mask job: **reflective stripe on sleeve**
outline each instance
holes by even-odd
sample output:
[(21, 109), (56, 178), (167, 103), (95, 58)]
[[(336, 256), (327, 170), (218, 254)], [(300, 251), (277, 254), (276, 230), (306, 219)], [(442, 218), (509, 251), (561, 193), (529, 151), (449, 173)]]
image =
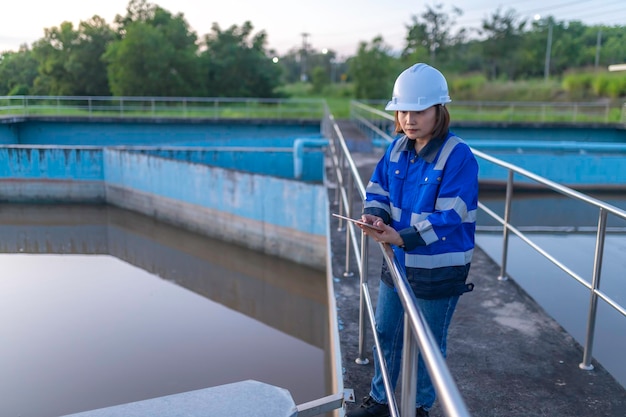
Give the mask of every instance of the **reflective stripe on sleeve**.
[(397, 207), (392, 204), (391, 207), (391, 216), (394, 221), (399, 222), (401, 219), (402, 213), (402, 209), (398, 207)]
[(389, 205), (380, 202), (375, 200), (371, 200), (369, 201), (365, 201), (364, 204), (364, 208), (378, 208), (383, 210), (389, 213), (390, 209)]
[(433, 229), (432, 224), (428, 220), (424, 220), (414, 225), (415, 228), (420, 235), (424, 241), (426, 245), (432, 244), (433, 243), (440, 239), (439, 238)]
[(367, 186), (366, 188), (366, 192), (370, 194), (374, 194), (386, 197), (389, 197), (389, 192), (383, 189), (381, 185), (377, 183), (370, 181)]

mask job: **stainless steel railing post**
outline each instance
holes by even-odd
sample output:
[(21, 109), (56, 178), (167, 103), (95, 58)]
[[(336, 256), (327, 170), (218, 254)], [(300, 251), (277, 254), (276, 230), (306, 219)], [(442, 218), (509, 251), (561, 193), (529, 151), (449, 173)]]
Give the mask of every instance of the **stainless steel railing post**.
[(508, 170), (508, 174), (506, 192), (504, 215), (503, 236), (502, 257), (500, 275), (498, 276), (498, 280), (507, 280), (507, 276), (506, 272), (508, 252), (509, 232), (509, 226), (511, 206), (513, 189), (513, 176), (514, 174), (512, 170)]
[(585, 370), (589, 370), (593, 369), (593, 365), (591, 364), (593, 343), (595, 332), (595, 327), (597, 311), (598, 297), (596, 291), (599, 290), (605, 238), (606, 233), (607, 211), (600, 207), (598, 224), (592, 281), (592, 286), (590, 294), (590, 299), (587, 326), (586, 339), (583, 356), (583, 360), (579, 367)]
[(417, 389), (417, 363), (419, 351), (416, 340), (410, 325), (410, 317), (405, 312), (404, 317), (404, 336), (401, 376), (402, 374), (400, 412), (401, 416), (412, 416), (415, 412), (415, 401)]
[[(352, 231), (354, 230), (354, 226), (346, 224), (346, 246), (345, 266), (344, 277), (350, 277), (355, 274), (350, 270), (350, 261), (351, 245), (350, 245), (352, 236), (351, 235)], [(346, 213), (348, 217), (352, 216), (352, 200), (353, 191), (352, 193), (353, 181), (352, 176), (348, 171), (347, 180), (347, 190)], [(345, 156), (343, 159), (345, 160)], [(341, 209), (340, 212), (341, 215)]]
[(365, 354), (366, 345), (365, 345), (367, 334), (367, 312), (365, 300), (364, 289), (368, 287), (368, 254), (369, 250), (368, 245), (368, 237), (361, 231), (361, 254), (360, 277), (360, 293), (359, 316), (359, 347), (358, 356), (355, 360), (356, 363), (364, 365), (370, 363)]

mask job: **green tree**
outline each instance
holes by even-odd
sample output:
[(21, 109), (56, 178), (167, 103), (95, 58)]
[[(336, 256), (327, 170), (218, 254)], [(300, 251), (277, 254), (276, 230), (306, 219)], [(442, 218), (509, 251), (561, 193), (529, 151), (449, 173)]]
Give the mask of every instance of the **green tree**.
[(482, 42), (483, 48), (483, 56), (487, 65), (487, 76), (493, 80), (504, 75), (509, 79), (514, 79), (517, 74), (517, 63), (519, 59), (518, 52), (524, 30), (526, 24), (525, 20), (519, 21), (519, 17), (513, 9), (510, 9), (504, 13), (498, 8), (489, 18), (482, 21), (481, 35), (486, 35), (486, 39)]
[(626, 60), (626, 26), (616, 26), (612, 27), (603, 26), (591, 28), (592, 33), (597, 33), (598, 29), (601, 33), (600, 64), (606, 68), (608, 65), (617, 64), (623, 64)]
[(405, 39), (406, 45), (401, 54), (402, 59), (406, 62), (427, 62), (430, 57), (430, 50), (428, 41), (427, 26), (425, 23), (420, 22), (416, 16), (412, 16), (412, 26), (406, 26), (407, 31), (407, 35)]
[(372, 40), (370, 44), (363, 42), (360, 43), (356, 56), (350, 60), (350, 67), (349, 71), (354, 83), (354, 89), (356, 98), (361, 99), (382, 99), (390, 96), (395, 78), (399, 73), (400, 64), (398, 60), (392, 56), (390, 47), (384, 43), (383, 37), (378, 36)]
[(48, 28), (44, 29), (44, 37), (33, 44), (33, 55), (39, 63), (39, 75), (35, 81), (35, 92), (38, 94), (61, 95), (73, 95), (76, 82), (76, 71), (75, 62), (72, 58), (73, 48), (78, 44), (79, 34), (74, 28), (72, 23), (67, 21), (62, 23), (59, 27)]
[(299, 49), (295, 48), (291, 48), (285, 55), (281, 56), (279, 62), (282, 69), (282, 82), (287, 84), (299, 82), (302, 71), (302, 66), (300, 60), (300, 54)]
[(593, 55), (585, 56), (585, 49), (583, 39), (583, 29), (581, 25), (562, 22), (554, 22), (553, 29), (551, 53), (549, 61), (550, 65), (550, 76), (561, 76), (567, 69), (581, 65), (581, 62), (586, 62), (590, 64), (593, 62)]
[(44, 30), (45, 36), (34, 44), (33, 55), (39, 63), (38, 70), (39, 74), (35, 82), (35, 92), (39, 94), (66, 95), (110, 95), (107, 79), (106, 66), (102, 60), (102, 56), (107, 46), (115, 37), (114, 32), (100, 16), (94, 16), (90, 20), (80, 23), (78, 30), (74, 30), (72, 22), (64, 22), (58, 27), (49, 28)]
[(597, 45), (597, 29), (586, 26), (581, 22), (577, 21), (568, 22), (561, 35), (564, 39), (563, 45), (565, 49), (560, 51), (567, 54), (563, 61), (563, 71), (573, 67), (590, 67), (594, 65)]
[(530, 27), (522, 36), (521, 42), (519, 50), (518, 73), (518, 78), (539, 78), (544, 76), (544, 68), (546, 53), (546, 48), (549, 31), (549, 26), (552, 18), (549, 17), (544, 19), (532, 21)]
[(484, 58), (482, 52), (482, 42), (475, 39), (472, 39), (466, 42), (460, 42), (453, 45), (448, 49), (448, 55), (451, 57), (447, 59), (442, 68), (448, 72), (457, 74), (483, 72), (484, 68)]
[(444, 11), (442, 4), (436, 4), (432, 7), (427, 4), (425, 12), (420, 15), (421, 20), (416, 16), (412, 16), (412, 25), (407, 27), (408, 31), (407, 38), (407, 43), (402, 56), (411, 56), (413, 61), (426, 61), (425, 53), (428, 52), (429, 63), (432, 65), (437, 65), (441, 62), (445, 62), (451, 46), (463, 41), (465, 35), (465, 31), (462, 27), (456, 34), (453, 34), (453, 28), (456, 22), (456, 17), (461, 16), (463, 12), (460, 8), (454, 6), (449, 14)]
[(197, 36), (190, 28), (182, 14), (173, 15), (169, 12), (144, 0), (130, 0), (126, 16), (117, 15), (116, 20), (120, 39), (110, 44), (105, 54), (105, 59), (108, 64), (108, 80), (114, 95), (137, 96), (192, 96), (200, 94), (197, 87), (198, 81)]
[(262, 31), (253, 35), (253, 27), (250, 22), (246, 22), (240, 27), (234, 25), (226, 30), (222, 30), (217, 23), (213, 24), (211, 33), (204, 36), (204, 50), (201, 55), (201, 60), (203, 71), (202, 76), (205, 94), (209, 96), (224, 97), (253, 97), (268, 98), (276, 96), (275, 89), (280, 85), (281, 75), (281, 67), (275, 64), (272, 59), (275, 54), (271, 51), (266, 50), (266, 33)]
[(8, 51), (0, 54), (0, 95), (29, 95), (38, 73), (37, 69), (38, 63), (32, 54), (32, 52), (27, 45), (22, 45), (17, 52)]
[(312, 78), (311, 76), (312, 84), (312, 91), (317, 94), (321, 94), (324, 88), (330, 84), (330, 75), (328, 70), (322, 66), (316, 66), (312, 71)]
[(111, 95), (111, 93), (108, 81), (107, 66), (103, 58), (105, 52), (109, 44), (117, 38), (113, 29), (107, 24), (105, 20), (98, 16), (94, 16), (90, 20), (79, 23), (79, 35), (76, 46), (71, 56), (71, 62), (67, 65), (77, 74), (74, 78), (74, 95), (101, 96)]

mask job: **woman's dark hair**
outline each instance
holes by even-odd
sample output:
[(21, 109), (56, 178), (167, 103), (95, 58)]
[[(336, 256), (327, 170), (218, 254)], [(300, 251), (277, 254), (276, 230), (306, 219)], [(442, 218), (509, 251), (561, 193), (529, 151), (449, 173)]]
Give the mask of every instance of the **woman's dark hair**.
[[(448, 133), (450, 122), (450, 115), (447, 108), (440, 104), (435, 105), (436, 115), (436, 120), (434, 128), (432, 134), (432, 138), (437, 138), (444, 137)], [(395, 127), (394, 132), (397, 134), (404, 133), (401, 125), (398, 119), (398, 110), (395, 113)]]

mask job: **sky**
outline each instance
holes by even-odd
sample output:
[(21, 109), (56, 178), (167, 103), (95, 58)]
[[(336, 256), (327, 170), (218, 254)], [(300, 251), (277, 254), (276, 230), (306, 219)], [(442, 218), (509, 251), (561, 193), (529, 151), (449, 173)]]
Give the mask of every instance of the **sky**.
[[(223, 0), (219, 1), (177, 0), (155, 0), (150, 2), (174, 14), (182, 13), (189, 26), (200, 38), (211, 32), (211, 27), (216, 22), (223, 31), (234, 25), (239, 26), (250, 20), (254, 33), (266, 31), (268, 41), (267, 48), (275, 50), (279, 56), (292, 49), (301, 47), (305, 41), (311, 49), (321, 51), (326, 48), (335, 52), (338, 58), (355, 55), (361, 42), (370, 42), (378, 35), (395, 51), (403, 48), (407, 25), (411, 24), (413, 16), (420, 16), (426, 9), (426, 5), (442, 4), (444, 12), (451, 13), (453, 5), (463, 10), (463, 15), (456, 18), (457, 25), (469, 28), (478, 28), (483, 20), (499, 9), (504, 12), (512, 9), (522, 18), (552, 15), (558, 21), (579, 20), (588, 25), (601, 24), (612, 26), (626, 24), (626, 1), (622, 0), (460, 0), (452, 1), (442, 0), (421, 2), (413, 0), (397, 0), (390, 2), (379, 0), (320, 0), (312, 1), (276, 0)], [(75, 29), (81, 21), (86, 21), (95, 15), (102, 17), (108, 24), (112, 24), (116, 15), (125, 15), (129, 0), (90, 1), (80, 0), (19, 0), (11, 2), (0, 15), (0, 51), (16, 51), (23, 44), (30, 46), (37, 40), (43, 37), (45, 28), (57, 27), (65, 21), (73, 22)]]

